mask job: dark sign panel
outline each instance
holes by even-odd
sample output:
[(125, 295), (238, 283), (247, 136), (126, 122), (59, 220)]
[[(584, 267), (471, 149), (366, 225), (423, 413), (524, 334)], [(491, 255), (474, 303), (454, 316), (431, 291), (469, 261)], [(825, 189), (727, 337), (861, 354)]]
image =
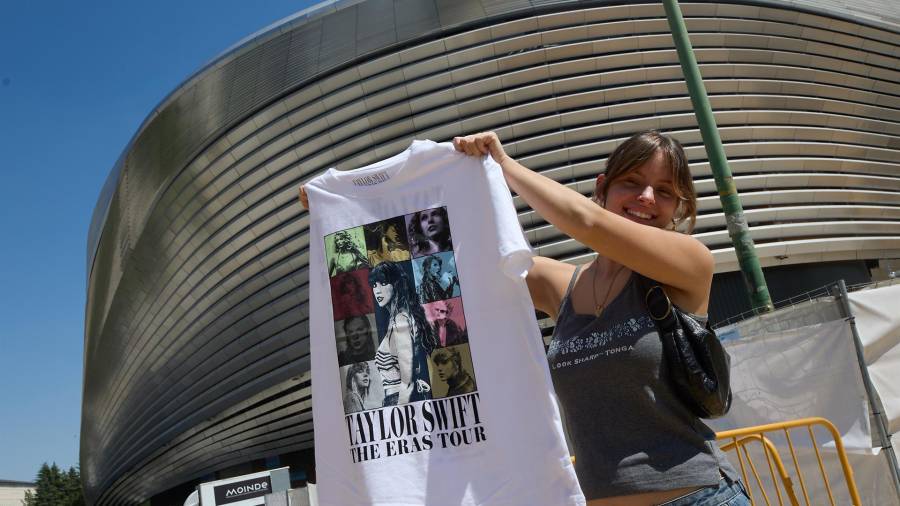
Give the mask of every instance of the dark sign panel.
[(214, 487), (214, 494), (216, 505), (222, 505), (232, 503), (266, 495), (271, 493), (271, 483), (270, 476), (263, 477), (230, 483)]

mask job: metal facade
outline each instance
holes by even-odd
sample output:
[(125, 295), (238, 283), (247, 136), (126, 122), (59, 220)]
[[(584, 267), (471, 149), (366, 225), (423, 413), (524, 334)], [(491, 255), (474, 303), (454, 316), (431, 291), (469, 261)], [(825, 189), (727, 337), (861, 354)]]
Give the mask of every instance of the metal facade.
[[(239, 463), (312, 447), (307, 314), (308, 217), (295, 201), (298, 184), (330, 167), (352, 169), (398, 153), (415, 138), (443, 141), (461, 134), (489, 129), (498, 130), (509, 152), (529, 167), (587, 194), (611, 149), (635, 131), (656, 127), (679, 138), (687, 149), (700, 198), (696, 236), (713, 250), (719, 273), (738, 269), (661, 4), (636, 2), (369, 0), (326, 2), (247, 39), (190, 78), (151, 113), (110, 174), (97, 205), (89, 236), (81, 463), (88, 501), (99, 504), (134, 504), (181, 483)], [(681, 4), (763, 266), (900, 256), (900, 3), (890, 0), (845, 3), (798, 1)], [(576, 262), (590, 258), (587, 250), (549, 226), (517, 199), (522, 226), (539, 254)]]

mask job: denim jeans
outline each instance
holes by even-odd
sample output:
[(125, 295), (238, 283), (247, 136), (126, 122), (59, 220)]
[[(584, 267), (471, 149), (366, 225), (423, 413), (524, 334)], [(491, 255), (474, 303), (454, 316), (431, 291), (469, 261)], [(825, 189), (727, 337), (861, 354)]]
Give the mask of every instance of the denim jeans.
[(750, 506), (751, 503), (743, 486), (739, 481), (735, 482), (731, 482), (722, 477), (719, 482), (718, 486), (706, 487), (698, 490), (686, 495), (661, 504), (660, 506)]

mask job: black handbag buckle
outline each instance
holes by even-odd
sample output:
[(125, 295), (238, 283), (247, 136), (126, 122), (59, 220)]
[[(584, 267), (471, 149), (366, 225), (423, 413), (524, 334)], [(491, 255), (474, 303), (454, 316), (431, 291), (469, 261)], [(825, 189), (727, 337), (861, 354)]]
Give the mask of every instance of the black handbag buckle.
[[(648, 309), (648, 312), (653, 320), (657, 321), (661, 321), (669, 317), (672, 312), (672, 304), (661, 285), (653, 285), (647, 292), (645, 298), (645, 303)], [(654, 295), (655, 290), (658, 290), (658, 295)], [(662, 316), (656, 316), (662, 312)]]

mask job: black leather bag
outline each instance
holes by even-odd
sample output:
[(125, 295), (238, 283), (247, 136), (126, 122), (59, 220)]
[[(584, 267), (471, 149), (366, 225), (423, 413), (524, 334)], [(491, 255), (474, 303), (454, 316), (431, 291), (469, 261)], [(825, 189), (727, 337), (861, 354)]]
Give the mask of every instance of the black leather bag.
[(716, 335), (707, 322), (702, 323), (688, 313), (684, 312), (672, 303), (661, 286), (647, 278), (643, 278), (646, 305), (651, 318), (655, 321), (662, 343), (664, 356), (675, 391), (681, 399), (695, 415), (701, 418), (714, 418), (722, 416), (728, 412), (732, 399), (730, 384), (730, 358)]

